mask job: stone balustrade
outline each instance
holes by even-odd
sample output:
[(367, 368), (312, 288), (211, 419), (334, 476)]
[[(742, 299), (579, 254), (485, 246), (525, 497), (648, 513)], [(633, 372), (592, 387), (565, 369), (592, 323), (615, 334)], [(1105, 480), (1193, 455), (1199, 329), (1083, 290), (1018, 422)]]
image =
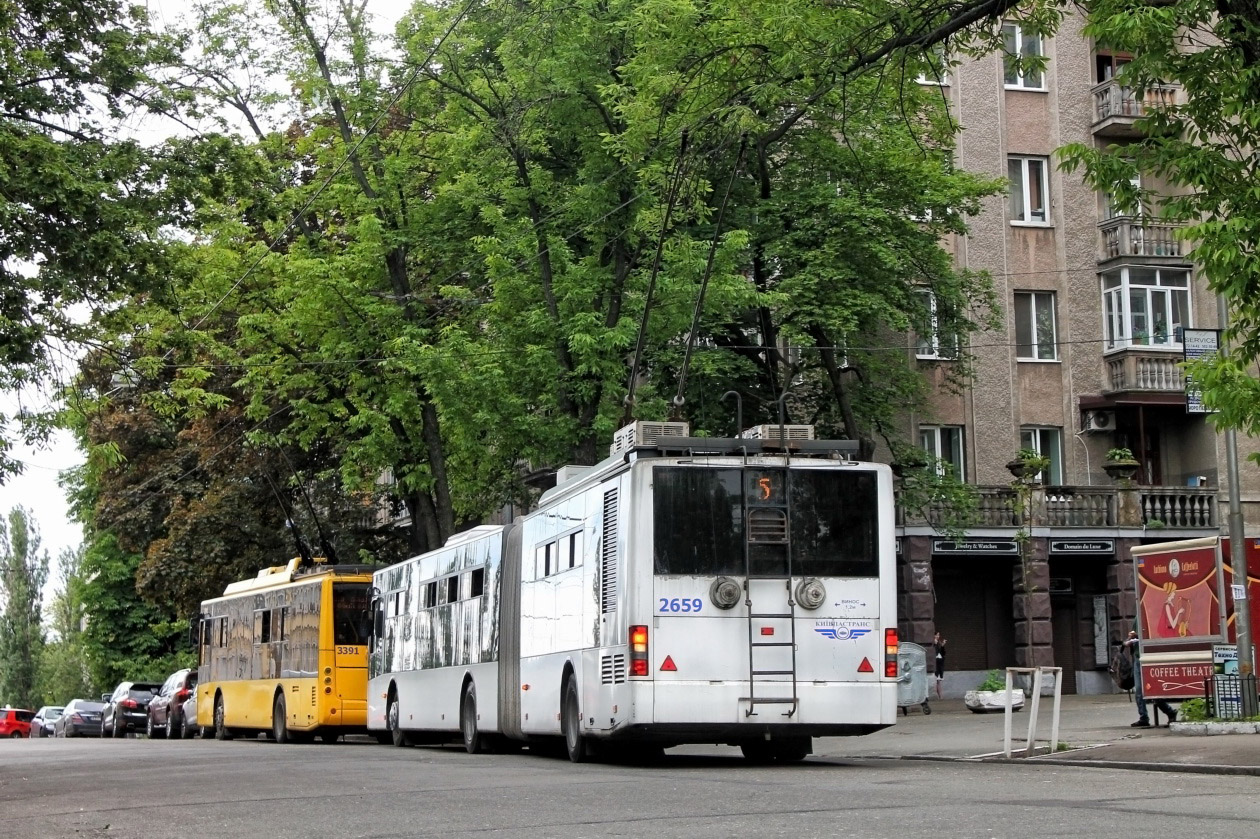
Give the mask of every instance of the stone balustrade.
[[(1022, 504), (1019, 496), (1012, 487), (977, 487), (978, 501), (973, 527), (1003, 527), (1046, 526), (1060, 528), (1142, 527), (1149, 529), (1168, 528), (1215, 528), (1219, 526), (1217, 490), (1186, 487), (1154, 487), (1134, 485), (1130, 487), (1033, 486)], [(942, 508), (928, 509), (924, 515), (909, 514), (898, 506), (897, 524), (927, 524), (939, 526), (946, 520)]]

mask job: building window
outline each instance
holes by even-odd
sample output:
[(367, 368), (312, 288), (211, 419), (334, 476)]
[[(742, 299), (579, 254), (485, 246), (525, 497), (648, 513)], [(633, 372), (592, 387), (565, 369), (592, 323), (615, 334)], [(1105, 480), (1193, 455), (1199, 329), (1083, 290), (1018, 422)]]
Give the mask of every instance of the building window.
[(927, 85), (949, 86), (950, 82), (948, 69), (949, 65), (944, 43), (936, 43), (924, 56), (927, 67), (922, 70), (916, 78), (917, 83)]
[(1008, 163), (1008, 176), (1010, 180), (1010, 216), (1012, 224), (1048, 224), (1049, 191), (1047, 178), (1048, 166), (1048, 157), (1010, 157)]
[(1040, 479), (1048, 485), (1056, 486), (1063, 484), (1062, 434), (1061, 429), (1046, 427), (1025, 427), (1020, 430), (1020, 448), (1033, 450), (1040, 456), (1049, 458), (1050, 464), (1047, 470), (1040, 475)]
[(1015, 292), (1015, 329), (1018, 360), (1057, 360), (1057, 333), (1055, 317), (1055, 295), (1051, 292)]
[(1028, 32), (1018, 23), (1006, 22), (1003, 26), (1005, 61), (1005, 85), (1009, 88), (1044, 90), (1044, 73), (1041, 69), (1027, 66), (1030, 59), (1035, 63), (1043, 54), (1041, 36)]
[(1190, 325), (1189, 270), (1127, 266), (1102, 274), (1102, 283), (1105, 335), (1105, 349), (1110, 350), (1133, 346), (1150, 346), (1181, 350), (1181, 329)]
[(918, 333), (916, 352), (918, 359), (954, 359), (958, 357), (959, 343), (958, 335), (942, 328), (943, 312), (934, 292), (927, 289), (919, 289), (918, 293), (924, 309), (924, 321)]
[(920, 426), (919, 434), (921, 447), (936, 460), (936, 470), (939, 475), (949, 474), (958, 481), (965, 481), (965, 463), (963, 443), (963, 428), (959, 426)]

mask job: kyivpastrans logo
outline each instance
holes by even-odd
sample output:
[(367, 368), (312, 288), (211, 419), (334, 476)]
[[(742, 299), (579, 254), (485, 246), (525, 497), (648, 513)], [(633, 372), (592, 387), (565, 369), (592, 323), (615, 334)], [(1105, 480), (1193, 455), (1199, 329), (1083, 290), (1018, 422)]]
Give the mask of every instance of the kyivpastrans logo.
[(815, 626), (815, 632), (825, 637), (835, 640), (853, 640), (869, 634), (873, 629), (872, 623), (864, 621), (840, 621), (830, 620), (817, 622)]

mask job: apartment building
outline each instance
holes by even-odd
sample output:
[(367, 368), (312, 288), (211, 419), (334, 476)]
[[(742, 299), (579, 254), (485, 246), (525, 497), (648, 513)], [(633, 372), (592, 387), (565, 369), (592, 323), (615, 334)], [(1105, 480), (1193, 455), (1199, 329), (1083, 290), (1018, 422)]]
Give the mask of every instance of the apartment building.
[[(1140, 137), (1135, 121), (1146, 108), (1177, 100), (1175, 86), (1137, 97), (1112, 81), (1127, 56), (1112, 53), (1083, 36), (1080, 18), (1069, 18), (1056, 38), (1043, 39), (1006, 24), (1007, 49), (1046, 57), (1044, 72), (1019, 73), (998, 55), (954, 67), (938, 84), (963, 129), (955, 162), (960, 168), (1011, 179), (1010, 194), (990, 199), (968, 235), (950, 243), (960, 265), (990, 272), (1005, 310), (1005, 331), (975, 335), (976, 376), (961, 394), (939, 389), (932, 414), (911, 419), (921, 444), (981, 490), (981, 523), (960, 539), (947, 538), (925, 521), (904, 520), (898, 546), (902, 567), (901, 629), (905, 639), (926, 643), (938, 628), (948, 641), (948, 691), (955, 696), (975, 685), (991, 667), (1061, 665), (1065, 692), (1112, 692), (1106, 668), (1111, 646), (1134, 622), (1132, 546), (1219, 533), (1227, 507), (1225, 445), (1204, 414), (1189, 410), (1182, 371), (1185, 330), (1218, 329), (1218, 308), (1169, 225), (1145, 217), (1141, 207), (1125, 207), (1058, 168), (1055, 150), (1070, 142), (1123, 145)], [(1017, 492), (1007, 465), (1023, 447), (1050, 459), (1042, 480)], [(941, 335), (919, 339), (918, 361), (925, 375), (935, 380), (951, 362)], [(1115, 447), (1129, 448), (1141, 465), (1131, 482), (1116, 482), (1103, 470), (1106, 453)], [(1241, 487), (1244, 503), (1260, 498), (1255, 466), (1245, 462)]]

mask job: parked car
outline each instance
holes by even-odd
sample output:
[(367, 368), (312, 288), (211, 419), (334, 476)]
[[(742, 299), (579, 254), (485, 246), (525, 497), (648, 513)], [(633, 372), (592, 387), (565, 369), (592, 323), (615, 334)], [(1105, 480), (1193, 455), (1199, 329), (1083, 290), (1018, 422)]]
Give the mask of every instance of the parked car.
[(67, 737), (100, 736), (101, 720), (104, 703), (95, 700), (83, 699), (73, 699), (65, 706), (62, 713), (55, 722), (53, 736), (58, 738)]
[(180, 716), (182, 723), (182, 737), (187, 738), (192, 738), (196, 736), (204, 736), (204, 731), (197, 721), (196, 694), (195, 689), (181, 707)]
[(146, 731), (148, 718), (148, 706), (162, 685), (156, 683), (124, 681), (117, 686), (105, 703), (102, 715), (100, 736), (124, 737), (127, 731)]
[(31, 724), (29, 737), (34, 738), (53, 737), (53, 727), (56, 720), (63, 712), (63, 706), (43, 706), (36, 712)]
[(30, 724), (35, 712), (28, 710), (5, 707), (0, 709), (0, 737), (11, 738), (21, 738), (28, 737), (30, 733)]
[(147, 733), (150, 738), (170, 736), (173, 740), (183, 736), (182, 705), (195, 690), (197, 679), (197, 669), (183, 669), (171, 674), (148, 705)]

